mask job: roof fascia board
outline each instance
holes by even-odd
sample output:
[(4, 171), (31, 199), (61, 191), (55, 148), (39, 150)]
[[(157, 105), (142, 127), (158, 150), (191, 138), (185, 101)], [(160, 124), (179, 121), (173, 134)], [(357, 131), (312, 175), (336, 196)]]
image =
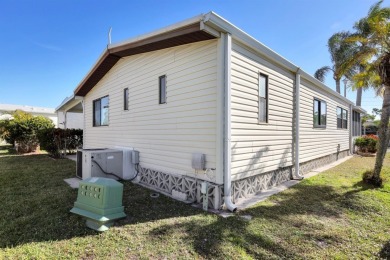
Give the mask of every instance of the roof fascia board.
[(203, 15), (202, 14), (191, 18), (160, 29), (128, 39), (124, 41), (113, 44), (108, 45), (108, 49), (111, 49), (123, 46), (124, 45), (130, 44), (135, 42), (142, 41), (149, 38), (162, 34), (173, 31), (179, 29), (177, 28), (185, 27), (198, 22), (202, 19)]
[(60, 105), (55, 108), (55, 110), (56, 112), (60, 110), (65, 106), (74, 98), (74, 93), (73, 95), (68, 97), (62, 101)]
[(354, 110), (361, 113), (366, 114), (367, 114), (367, 111), (361, 107), (359, 106), (353, 106), (353, 110)]
[[(300, 68), (291, 62), (284, 58), (282, 56), (261, 43), (251, 36), (232, 24), (215, 13), (211, 12), (206, 14), (203, 18), (203, 22), (213, 28), (219, 31), (229, 33), (232, 35), (233, 39), (238, 41), (252, 49), (262, 56), (264, 56), (275, 63), (295, 73)], [(349, 104), (354, 104), (354, 103), (340, 94), (326, 86), (326, 85), (319, 81), (309, 74), (301, 69), (300, 70), (301, 77), (307, 80), (325, 91), (330, 94), (340, 99)]]
[(200, 26), (200, 30), (204, 31), (217, 38), (220, 38), (221, 37), (221, 33), (217, 30), (216, 30), (213, 28), (207, 25), (202, 21), (201, 20)]
[(79, 96), (75, 96), (73, 93), (73, 95), (67, 98), (56, 108), (55, 107), (55, 112), (64, 112), (68, 111), (72, 109), (82, 102), (83, 98)]
[(203, 17), (203, 14), (194, 17), (174, 24), (155, 31), (138, 36), (115, 44), (111, 44), (107, 46), (107, 47), (102, 53), (94, 64), (86, 75), (81, 81), (75, 89), (73, 93), (77, 93), (90, 77), (96, 70), (107, 56), (110, 55), (110, 49), (116, 48), (139, 41), (145, 40), (146, 39), (152, 37), (175, 30), (182, 27), (190, 25), (195, 23), (200, 22)]
[(192, 33), (200, 30), (199, 20), (197, 23), (193, 23), (189, 25), (184, 26), (171, 31), (156, 35), (140, 40), (135, 41), (124, 44), (123, 45), (114, 47), (110, 46), (108, 49), (109, 53), (112, 54), (122, 57), (123, 56), (128, 56), (126, 55), (121, 55), (120, 52), (128, 50), (130, 48), (134, 48), (142, 46), (156, 42), (165, 40), (178, 36), (185, 34)]
[(85, 83), (96, 70), (104, 60), (109, 54), (108, 50), (106, 49), (105, 49), (94, 64), (86, 75), (78, 85), (74, 91), (74, 93), (77, 93)]

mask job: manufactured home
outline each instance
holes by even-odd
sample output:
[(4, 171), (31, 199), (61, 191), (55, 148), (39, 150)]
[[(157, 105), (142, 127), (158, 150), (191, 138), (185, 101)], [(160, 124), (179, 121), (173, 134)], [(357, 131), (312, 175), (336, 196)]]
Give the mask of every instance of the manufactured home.
[(290, 62), (215, 13), (211, 12), (114, 45), (110, 43), (74, 92), (74, 96), (82, 103), (84, 119), (84, 149), (128, 147), (139, 152), (136, 182), (174, 197), (201, 202), (201, 191), (207, 186), (209, 207), (216, 208), (223, 206), (234, 212), (236, 202), (289, 180), (301, 178), (309, 171), (351, 154), (354, 136), (360, 135), (360, 115), (364, 110), (318, 81), (298, 66)]
[(4, 104), (0, 104), (0, 120), (2, 119), (1, 116), (3, 116), (5, 120), (6, 119), (10, 118), (10, 115), (14, 112), (18, 110), (23, 111), (29, 113), (34, 116), (43, 116), (51, 120), (55, 126), (56, 128), (58, 125), (58, 120), (57, 115), (54, 108), (40, 107), (38, 107), (23, 105)]

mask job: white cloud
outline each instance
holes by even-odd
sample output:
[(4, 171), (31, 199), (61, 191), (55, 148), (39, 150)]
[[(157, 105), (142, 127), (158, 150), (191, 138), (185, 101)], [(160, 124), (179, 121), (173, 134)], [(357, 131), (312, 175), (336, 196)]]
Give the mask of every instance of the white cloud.
[(32, 42), (33, 44), (42, 48), (47, 49), (53, 51), (62, 51), (62, 49), (56, 46), (45, 44), (37, 42)]

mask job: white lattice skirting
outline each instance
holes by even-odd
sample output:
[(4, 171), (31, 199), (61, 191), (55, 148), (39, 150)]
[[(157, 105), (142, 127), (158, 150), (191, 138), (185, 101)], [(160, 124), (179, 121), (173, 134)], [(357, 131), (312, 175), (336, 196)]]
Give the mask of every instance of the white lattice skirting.
[[(166, 194), (172, 196), (173, 191), (176, 191), (185, 194), (188, 202), (193, 202), (202, 203), (202, 197), (200, 193), (202, 180), (182, 175), (171, 174), (140, 167), (139, 178), (139, 183), (142, 185)], [(293, 166), (290, 166), (273, 171), (259, 174), (243, 179), (235, 181), (232, 184), (233, 202), (236, 202), (243, 198), (249, 197), (257, 193), (278, 185), (286, 181), (290, 180), (295, 170)], [(350, 153), (346, 151), (341, 152), (337, 153), (302, 163), (300, 166), (300, 170), (302, 174), (307, 173), (312, 170), (326, 165), (345, 157)], [(223, 187), (224, 186), (208, 182), (208, 190), (209, 200), (208, 202), (209, 208), (217, 209), (221, 208), (223, 201)]]
[[(290, 167), (281, 168), (277, 170), (265, 173), (263, 173), (243, 179), (239, 180), (233, 182), (232, 186), (233, 196), (233, 202), (235, 203), (240, 199), (249, 197), (257, 193), (278, 185), (282, 183), (291, 179), (293, 173), (295, 173), (295, 168), (292, 166), (288, 166)], [(348, 150), (333, 154), (316, 159), (306, 162), (300, 164), (300, 174), (306, 174), (312, 170), (326, 165), (336, 161), (349, 155), (349, 151)]]

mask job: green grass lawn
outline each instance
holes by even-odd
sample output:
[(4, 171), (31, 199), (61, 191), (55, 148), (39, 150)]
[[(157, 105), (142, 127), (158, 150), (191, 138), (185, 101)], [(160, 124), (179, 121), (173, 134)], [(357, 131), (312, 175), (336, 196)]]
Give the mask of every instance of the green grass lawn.
[[(75, 176), (75, 162), (66, 159), (55, 160), (45, 155), (31, 155), (27, 156), (11, 155), (3, 150), (0, 153), (0, 259), (50, 259), (54, 258), (99, 259), (159, 259), (163, 258), (178, 259), (192, 258), (251, 259), (269, 259), (292, 258), (319, 259), (390, 258), (390, 156), (386, 158), (384, 173), (386, 180), (383, 188), (374, 189), (361, 183), (361, 175), (364, 170), (373, 166), (374, 158), (354, 158), (330, 170), (302, 182), (295, 186), (229, 218), (224, 218), (214, 215), (162, 196), (156, 199), (150, 197), (151, 191), (131, 183), (124, 183), (124, 205), (128, 218), (120, 221), (107, 232), (98, 233), (85, 227), (84, 219), (69, 212), (77, 196), (77, 191), (70, 188), (62, 179)], [(241, 215), (251, 215), (253, 220), (247, 221)]]

